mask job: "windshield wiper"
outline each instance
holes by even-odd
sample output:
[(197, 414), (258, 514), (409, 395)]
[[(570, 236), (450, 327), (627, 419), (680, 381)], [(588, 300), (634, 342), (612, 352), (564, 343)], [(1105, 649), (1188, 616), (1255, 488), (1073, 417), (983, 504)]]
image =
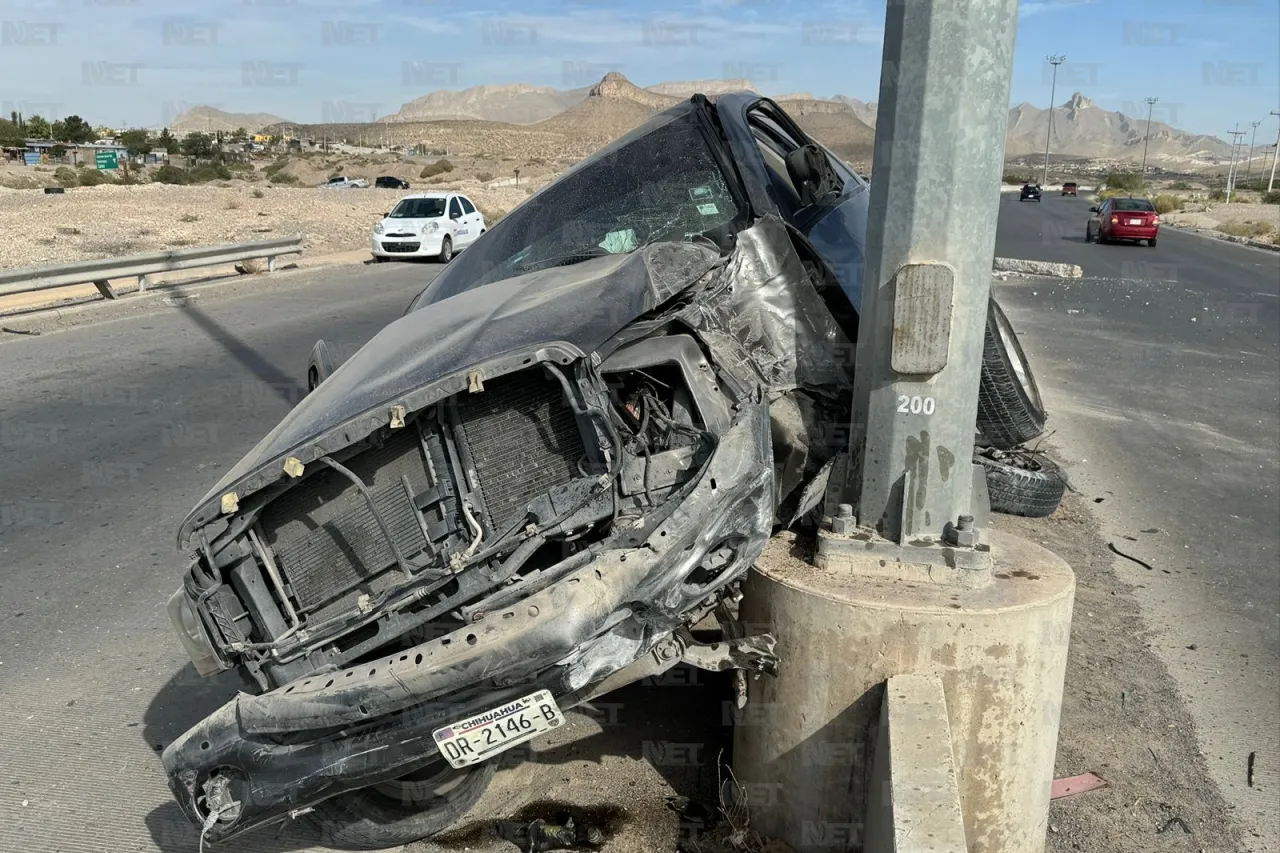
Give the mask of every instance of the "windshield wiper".
[(516, 273), (521, 274), (556, 266), (568, 266), (593, 259), (607, 256), (613, 254), (598, 246), (594, 246), (565, 255), (534, 261), (514, 267)]

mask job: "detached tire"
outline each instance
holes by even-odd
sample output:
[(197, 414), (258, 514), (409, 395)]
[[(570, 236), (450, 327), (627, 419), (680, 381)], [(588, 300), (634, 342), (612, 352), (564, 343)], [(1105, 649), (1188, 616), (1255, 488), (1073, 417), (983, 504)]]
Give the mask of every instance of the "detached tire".
[(1034, 439), (1043, 432), (1046, 417), (1040, 394), (1026, 357), (1007, 318), (994, 299), (990, 299), (985, 337), (978, 403), (977, 427), (990, 444), (999, 449), (1008, 450)]
[(992, 511), (1001, 513), (1036, 518), (1050, 516), (1060, 504), (1065, 493), (1065, 478), (1056, 464), (1040, 454), (1021, 453), (1011, 456), (1008, 462), (994, 460), (981, 455), (975, 458), (984, 467)]
[(446, 765), (443, 772), (433, 776), (428, 770), (387, 783), (343, 794), (317, 804), (311, 817), (318, 826), (325, 845), (344, 850), (378, 850), (403, 846), (435, 835), (449, 828), (471, 809), (486, 791), (496, 771), (496, 763), (491, 761), (455, 772)]

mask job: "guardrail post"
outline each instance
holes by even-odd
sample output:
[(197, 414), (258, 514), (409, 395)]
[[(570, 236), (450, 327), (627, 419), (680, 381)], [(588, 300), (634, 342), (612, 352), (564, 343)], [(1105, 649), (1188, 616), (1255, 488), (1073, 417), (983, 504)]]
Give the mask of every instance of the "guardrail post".
[(93, 281), (100, 294), (107, 299), (114, 300), (118, 298), (118, 295), (108, 280), (102, 279)]
[[(765, 792), (752, 808), (751, 827), (804, 853), (865, 848), (869, 765), (887, 681), (902, 675), (941, 680), (950, 734), (936, 732), (953, 755), (969, 853), (1035, 853), (1044, 847), (1074, 594), (1074, 574), (1061, 559), (1028, 541), (987, 529), (988, 508), (982, 469), (973, 463), (978, 388), (990, 292), (1018, 0), (888, 0), (884, 42), (847, 480), (829, 488), (814, 567), (796, 563), (783, 541), (747, 575), (741, 621), (773, 631), (781, 661), (778, 677), (749, 682), (748, 701), (735, 726), (734, 772), (747, 791)], [(915, 846), (893, 848), (899, 853), (928, 848), (927, 835)]]
[(146, 291), (148, 282), (146, 274), (141, 274), (137, 276), (138, 293), (142, 293)]
[(272, 255), (267, 257), (267, 272), (274, 272), (275, 268), (276, 256)]

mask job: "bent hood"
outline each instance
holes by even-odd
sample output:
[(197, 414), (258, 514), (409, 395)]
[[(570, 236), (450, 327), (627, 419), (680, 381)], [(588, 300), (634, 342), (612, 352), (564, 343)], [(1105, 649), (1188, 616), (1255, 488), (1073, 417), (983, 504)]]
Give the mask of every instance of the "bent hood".
[[(221, 515), (221, 496), (233, 491), (241, 499), (283, 478), (282, 465), (290, 455), (306, 461), (358, 441), (386, 423), (388, 406), (405, 404), (407, 412), (426, 404), (408, 398), (445, 378), (464, 379), (469, 368), (548, 346), (579, 356), (592, 352), (629, 323), (657, 307), (704, 275), (718, 259), (714, 250), (690, 244), (663, 243), (633, 252), (535, 272), (479, 287), (416, 310), (392, 322), (317, 387), (211, 489), (183, 521), (178, 532), (178, 546), (184, 548), (195, 530)], [(321, 452), (302, 453), (316, 444)]]

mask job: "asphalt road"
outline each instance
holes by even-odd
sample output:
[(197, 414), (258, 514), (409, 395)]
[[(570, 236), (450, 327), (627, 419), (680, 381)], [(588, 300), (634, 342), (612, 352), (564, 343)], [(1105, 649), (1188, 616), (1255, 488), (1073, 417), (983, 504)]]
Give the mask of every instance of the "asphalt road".
[[(434, 272), (434, 266), (398, 264), (292, 273), (260, 295), (223, 300), (213, 294), (157, 313), (0, 343), (0, 766), (0, 851), (193, 850), (195, 839), (164, 786), (157, 750), (232, 692), (230, 683), (196, 679), (168, 625), (163, 606), (182, 569), (173, 542), (175, 527), (196, 498), (283, 416), (301, 393), (307, 355), (317, 336), (337, 344), (343, 356), (396, 316)], [(1003, 203), (997, 251), (1004, 255), (1081, 263), (1090, 277), (1073, 283), (1042, 280), (1000, 286), (1002, 301), (1024, 335), (1051, 409), (1052, 439), (1072, 462), (1078, 487), (1105, 499), (1097, 506), (1119, 547), (1156, 567), (1151, 572), (1119, 559), (1157, 630), (1153, 640), (1191, 700), (1220, 781), (1252, 821), (1267, 818), (1257, 802), (1277, 800), (1277, 592), (1277, 293), (1280, 257), (1167, 231), (1157, 249), (1084, 245), (1085, 202), (1051, 197), (1039, 205)], [(285, 851), (305, 845), (265, 834), (236, 849)], [(1242, 790), (1244, 756), (1258, 750), (1257, 790)]]
[[(1280, 255), (1163, 228), (1157, 247), (1085, 244), (1089, 201), (1048, 195), (1042, 203), (1021, 203), (1006, 195), (1000, 209), (997, 255), (1080, 264), (1083, 280), (1012, 279), (995, 290), (1028, 352), (1050, 413), (1050, 441), (1068, 462), (1074, 486), (1090, 497), (1113, 546), (1153, 568), (1118, 556), (1116, 570), (1132, 585), (1151, 632), (1150, 641), (1187, 698), (1211, 772), (1244, 823), (1256, 850), (1280, 850), (1280, 523)], [(1254, 788), (1247, 784), (1249, 753), (1256, 753)]]
[[(164, 783), (158, 749), (232, 693), (233, 685), (197, 679), (173, 636), (163, 607), (183, 568), (174, 541), (177, 524), (205, 490), (287, 412), (302, 393), (309, 351), (318, 336), (335, 343), (342, 358), (396, 317), (436, 271), (431, 263), (306, 270), (282, 276), (259, 296), (219, 300), (213, 291), (160, 313), (86, 326), (55, 334), (0, 342), (0, 712), (0, 851), (195, 851), (196, 834), (180, 815)], [(236, 849), (280, 849), (267, 834)]]

